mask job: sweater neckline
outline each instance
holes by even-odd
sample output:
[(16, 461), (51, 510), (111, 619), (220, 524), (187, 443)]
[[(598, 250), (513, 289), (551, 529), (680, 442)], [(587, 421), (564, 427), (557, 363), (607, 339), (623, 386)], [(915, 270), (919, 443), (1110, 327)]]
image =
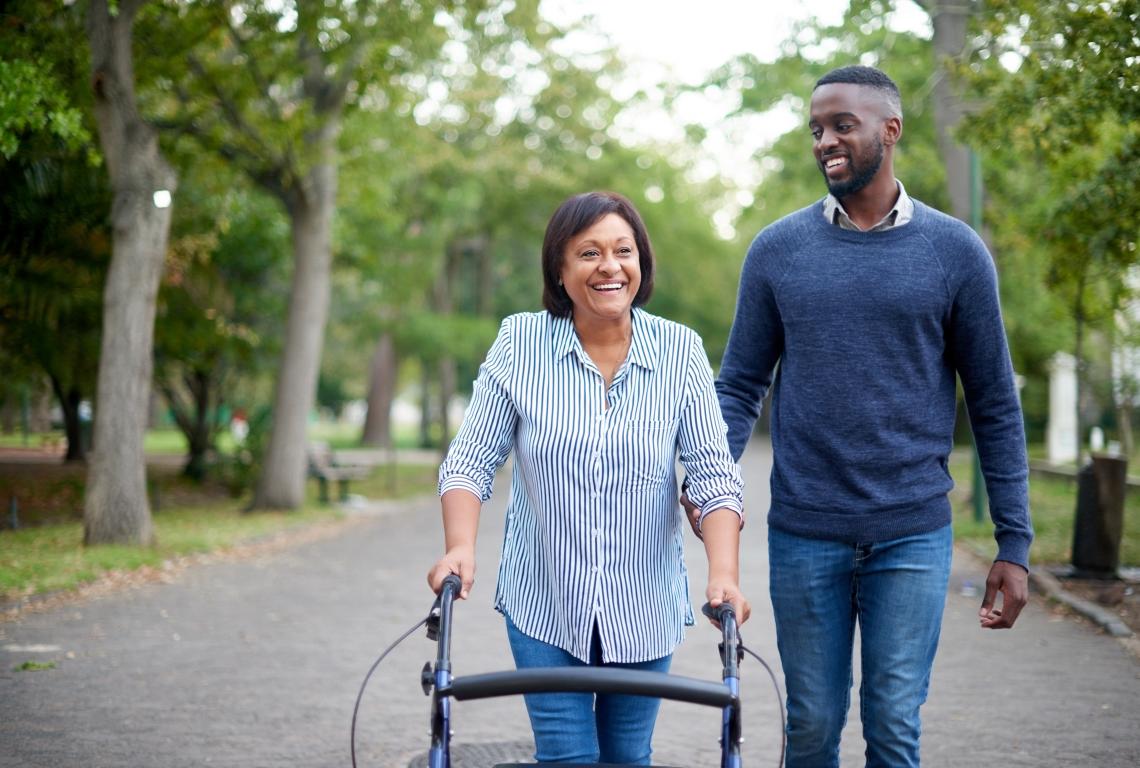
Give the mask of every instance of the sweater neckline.
[(913, 228), (920, 228), (925, 225), (927, 216), (927, 207), (919, 201), (912, 198), (914, 205), (914, 212), (912, 220), (901, 226), (896, 226), (889, 229), (876, 231), (862, 231), (846, 229), (827, 221), (822, 212), (823, 200), (814, 205), (810, 209), (811, 218), (815, 219), (815, 226), (822, 230), (826, 235), (850, 242), (864, 244), (886, 242), (908, 236)]

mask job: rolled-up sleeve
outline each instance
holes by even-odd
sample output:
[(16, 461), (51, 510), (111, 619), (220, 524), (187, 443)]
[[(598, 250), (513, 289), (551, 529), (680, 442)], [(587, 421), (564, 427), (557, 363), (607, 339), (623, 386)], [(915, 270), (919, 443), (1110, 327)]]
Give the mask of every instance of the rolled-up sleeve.
[(731, 456), (726, 436), (727, 430), (717, 398), (711, 368), (699, 336), (693, 334), (689, 352), (685, 400), (679, 430), (679, 456), (686, 473), (688, 498), (701, 510), (700, 521), (712, 511), (723, 508), (732, 509), (740, 518), (742, 526), (744, 521), (743, 496), (743, 484), (738, 466)]
[(497, 337), (479, 370), (478, 376), (473, 386), (473, 395), (457, 435), (450, 445), (447, 456), (439, 470), (439, 495), (453, 489), (465, 489), (485, 502), (490, 498), (495, 474), (505, 461), (513, 446), (518, 413), (510, 394), (509, 384), (513, 367), (513, 353), (511, 319), (507, 318), (502, 324)]

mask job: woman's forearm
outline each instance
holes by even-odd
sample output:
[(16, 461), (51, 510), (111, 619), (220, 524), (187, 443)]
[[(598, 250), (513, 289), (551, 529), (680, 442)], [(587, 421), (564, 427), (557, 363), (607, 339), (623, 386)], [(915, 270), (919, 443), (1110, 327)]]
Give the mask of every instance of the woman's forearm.
[(722, 508), (713, 511), (706, 515), (701, 524), (701, 530), (709, 567), (709, 580), (725, 579), (736, 584), (739, 580), (739, 562), (740, 518), (732, 509)]
[(444, 493), (441, 498), (443, 523), (445, 540), (445, 551), (451, 551), (456, 548), (466, 548), (474, 550), (476, 540), (481, 504), (481, 500), (469, 491), (462, 489), (453, 489)]

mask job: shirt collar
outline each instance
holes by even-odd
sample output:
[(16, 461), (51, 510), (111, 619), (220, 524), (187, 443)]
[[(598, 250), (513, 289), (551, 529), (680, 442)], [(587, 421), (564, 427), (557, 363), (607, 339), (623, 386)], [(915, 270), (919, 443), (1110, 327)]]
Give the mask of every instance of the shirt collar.
[[(629, 363), (651, 370), (655, 369), (658, 356), (655, 328), (648, 315), (641, 309), (635, 307), (632, 311), (631, 325), (632, 329), (632, 340), (627, 359)], [(553, 321), (552, 339), (555, 359), (561, 359), (571, 353), (577, 353), (584, 359), (586, 354), (574, 329), (572, 317), (555, 317)]]
[[(907, 194), (901, 181), (895, 180), (899, 193), (898, 199), (892, 209), (882, 220), (866, 231), (871, 232), (881, 231), (905, 225), (913, 219), (914, 211), (914, 204), (912, 200)], [(862, 231), (850, 218), (840, 202), (834, 195), (828, 194), (823, 203), (824, 215), (828, 222), (843, 229)]]

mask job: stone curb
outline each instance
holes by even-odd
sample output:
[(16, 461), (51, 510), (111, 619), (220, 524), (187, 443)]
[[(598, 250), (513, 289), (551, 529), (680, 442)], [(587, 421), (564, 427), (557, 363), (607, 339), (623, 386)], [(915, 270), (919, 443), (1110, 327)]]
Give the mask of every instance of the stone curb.
[(1029, 576), (1031, 584), (1048, 598), (1061, 603), (1097, 624), (1113, 637), (1120, 638), (1128, 638), (1133, 636), (1132, 630), (1114, 613), (1092, 602), (1074, 595), (1065, 590), (1058, 579), (1043, 569), (1031, 569)]

